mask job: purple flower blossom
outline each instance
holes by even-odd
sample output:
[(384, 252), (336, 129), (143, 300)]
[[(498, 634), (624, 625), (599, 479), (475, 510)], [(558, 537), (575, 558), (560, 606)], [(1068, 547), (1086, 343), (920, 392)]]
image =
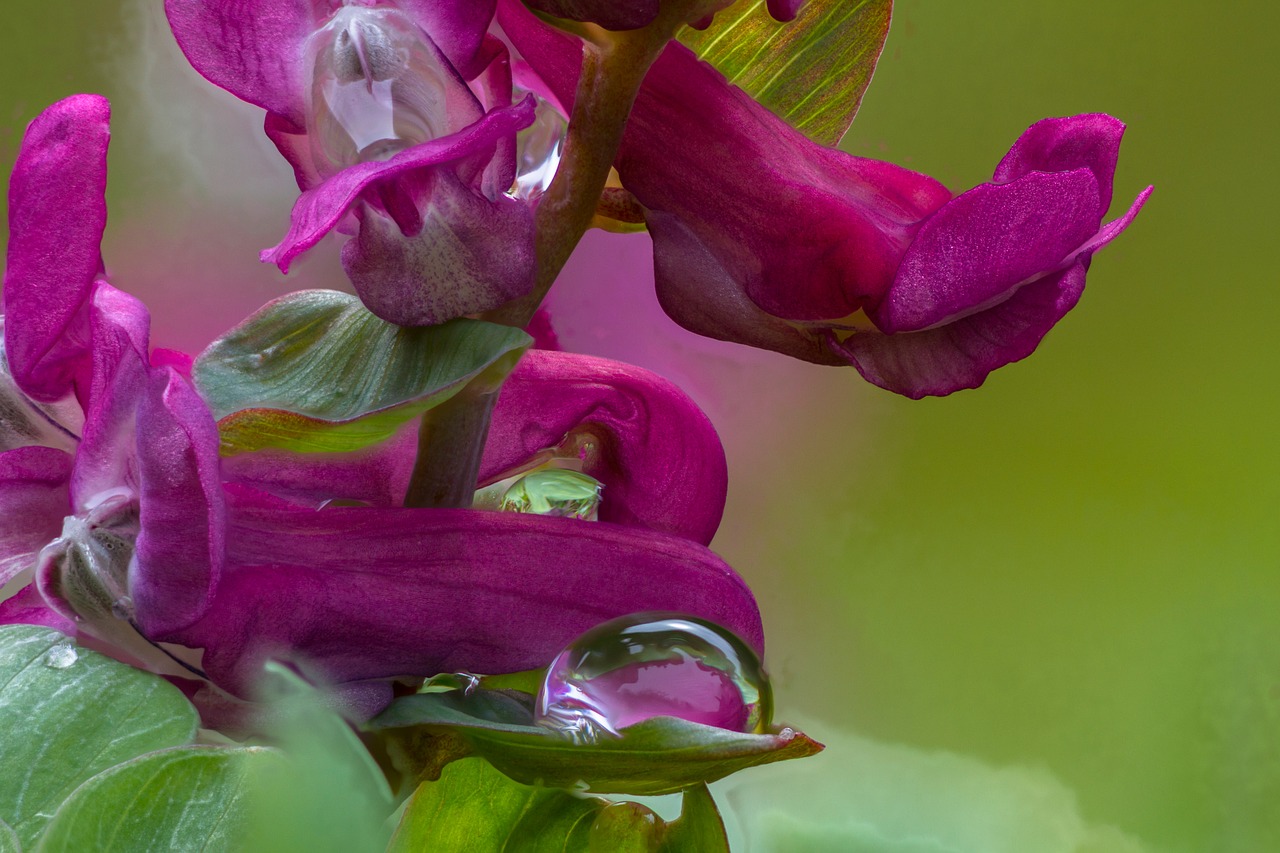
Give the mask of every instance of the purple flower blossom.
[[(1123, 217), (1104, 226), (1123, 124), (1106, 115), (1089, 115), (1041, 121), (1026, 132), (1000, 164), (992, 182), (956, 196), (927, 175), (815, 145), (680, 46), (673, 43), (650, 69), (631, 116), (617, 163), (624, 184), (644, 206), (654, 245), (656, 284), (662, 306), (675, 321), (699, 334), (773, 350), (820, 364), (853, 364), (870, 382), (908, 396), (942, 395), (980, 385), (993, 369), (1028, 356), (1047, 332), (1078, 301), (1092, 256), (1127, 227), (1151, 192), (1145, 189)], [(576, 83), (579, 44), (504, 0), (499, 11), (505, 30), (558, 97), (571, 100)]]
[[(108, 630), (116, 615), (135, 620), (142, 631), (161, 632), (188, 624), (201, 615), (222, 563), (223, 500), (217, 472), (216, 429), (202, 402), (173, 367), (151, 367), (148, 358), (148, 314), (141, 304), (97, 277), (100, 271), (99, 244), (106, 216), (104, 198), (109, 107), (104, 98), (81, 94), (49, 107), (27, 130), (9, 191), (11, 231), (5, 280), (4, 347), (6, 371), (0, 373), (0, 390), (21, 422), (9, 423), (0, 445), (28, 444), (0, 454), (0, 506), (4, 507), (0, 559), (4, 582), (35, 563), (35, 583), (53, 609), (67, 619), (88, 618), (96, 631)], [(12, 441), (25, 433), (35, 441)]]
[(165, 0), (174, 35), (193, 66), (210, 81), (267, 110), (266, 132), (293, 167), (301, 190), (285, 240), (262, 255), (286, 272), (292, 260), (334, 229), (355, 235), (343, 248), (342, 263), (366, 306), (384, 319), (405, 325), (428, 325), (494, 308), (531, 290), (534, 270), (532, 214), (527, 204), (508, 195), (516, 176), (516, 132), (535, 121), (532, 97), (513, 105), (510, 62), (505, 45), (487, 33), (494, 4), (469, 0), (411, 0), (382, 4), (352, 0), (272, 0), (253, 4), (228, 0)]
[[(23, 621), (88, 631), (137, 655), (135, 627), (149, 640), (204, 649), (203, 666), (216, 685), (243, 696), (250, 692), (268, 656), (292, 660), (331, 682), (358, 682), (458, 668), (499, 672), (545, 664), (571, 638), (605, 619), (640, 610), (679, 610), (724, 624), (760, 649), (760, 617), (750, 591), (732, 570), (696, 540), (709, 541), (724, 505), (724, 456), (710, 424), (678, 389), (643, 371), (560, 353), (536, 354), (499, 404), (485, 464), (488, 477), (525, 469), (548, 453), (571, 453), (610, 490), (600, 522), (472, 510), (402, 509), (374, 499), (365, 507), (316, 509), (330, 499), (360, 499), (360, 488), (412, 463), (396, 447), (354, 456), (335, 469), (333, 460), (281, 454), (266, 466), (220, 469), (216, 425), (169, 353), (147, 358), (148, 313), (136, 300), (97, 279), (109, 106), (97, 96), (77, 96), (47, 109), (27, 131), (12, 185), (13, 226), (5, 284), (5, 372), (0, 372), (0, 583), (37, 564), (35, 584), (0, 605), (0, 622)], [(389, 686), (368, 687), (369, 709), (389, 698)]]

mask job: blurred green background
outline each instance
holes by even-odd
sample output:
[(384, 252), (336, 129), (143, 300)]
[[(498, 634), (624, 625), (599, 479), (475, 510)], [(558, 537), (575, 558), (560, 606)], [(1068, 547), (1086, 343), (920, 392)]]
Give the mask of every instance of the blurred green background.
[[(844, 148), (934, 174), (957, 191), (982, 181), (1025, 126), (1044, 116), (1103, 110), (1127, 121), (1113, 216), (1148, 182), (1158, 190), (1132, 229), (1095, 259), (1084, 300), (1029, 360), (1000, 371), (980, 390), (913, 404), (863, 384), (852, 370), (827, 370), (686, 337), (668, 325), (638, 333), (606, 277), (648, 263), (643, 238), (593, 237), (556, 297), (570, 346), (635, 360), (674, 377), (705, 404), (724, 437), (733, 473), (729, 509), (715, 546), (754, 586), (766, 619), (780, 717), (799, 719), (833, 747), (809, 769), (754, 771), (727, 797), (760, 820), (773, 807), (780, 815), (752, 831), (779, 849), (1280, 851), (1280, 535), (1273, 520), (1280, 495), (1275, 318), (1280, 307), (1270, 203), (1279, 192), (1275, 5), (1242, 1), (1221, 9), (1183, 2), (1053, 3), (900, 0), (881, 67)], [(156, 313), (156, 343), (194, 349), (285, 286), (337, 286), (335, 248), (329, 245), (286, 279), (256, 264), (256, 252), (282, 235), (293, 191), (288, 170), (259, 137), (260, 115), (191, 78), (154, 18), (160, 1), (59, 0), (11, 17), (0, 40), (0, 155), (11, 164), (24, 124), (47, 103), (76, 91), (102, 91), (116, 103), (107, 261), (117, 284), (145, 298)], [(1063, 829), (1077, 819), (1098, 832)]]

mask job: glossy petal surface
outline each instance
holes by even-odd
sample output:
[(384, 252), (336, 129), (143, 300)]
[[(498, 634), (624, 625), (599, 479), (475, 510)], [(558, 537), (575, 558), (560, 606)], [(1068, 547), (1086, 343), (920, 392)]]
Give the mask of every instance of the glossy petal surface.
[(227, 571), (208, 615), (173, 639), (205, 649), (204, 668), (217, 681), (235, 692), (249, 691), (267, 657), (278, 655), (307, 662), (327, 678), (338, 682), (447, 671), (508, 672), (544, 665), (570, 639), (603, 620), (642, 609), (680, 610), (727, 626), (759, 651), (763, 645), (759, 613), (749, 590), (733, 571), (708, 550), (686, 540), (605, 523), (469, 510), (358, 509), (298, 510), (241, 506), (232, 509)]

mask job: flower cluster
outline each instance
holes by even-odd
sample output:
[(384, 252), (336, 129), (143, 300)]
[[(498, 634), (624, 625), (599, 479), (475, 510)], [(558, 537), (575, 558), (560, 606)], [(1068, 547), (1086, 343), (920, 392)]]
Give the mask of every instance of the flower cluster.
[[(1079, 300), (1093, 255), (1129, 227), (1151, 191), (1106, 223), (1123, 124), (1102, 114), (1037, 121), (1012, 145), (989, 182), (956, 195), (928, 176), (817, 144), (673, 38), (685, 28), (712, 28), (733, 0), (488, 0), (165, 0), (176, 42), (203, 77), (265, 110), (265, 133), (293, 168), (300, 191), (283, 239), (261, 257), (283, 269), (333, 231), (346, 235), (341, 259), (357, 297), (313, 290), (274, 301), (195, 357), (150, 348), (147, 309), (107, 281), (101, 259), (110, 107), (102, 97), (78, 94), (50, 107), (30, 124), (13, 171), (0, 380), (0, 584), (19, 591), (0, 603), (0, 624), (43, 624), (179, 679), (203, 701), (208, 722), (256, 697), (268, 661), (283, 661), (339, 694), (353, 719), (366, 721), (417, 688), (470, 695), (485, 676), (548, 668), (538, 712), (492, 690), (467, 725), (556, 730), (582, 749), (662, 718), (682, 717), (701, 756), (791, 757), (818, 746), (771, 729), (760, 611), (744, 581), (708, 548), (726, 505), (726, 458), (711, 422), (679, 388), (642, 368), (560, 351), (538, 304), (588, 224), (621, 211), (652, 236), (658, 300), (689, 331), (829, 365), (852, 364), (869, 382), (913, 398), (979, 386), (994, 369), (1026, 357)], [(770, 26), (815, 27), (830, 3), (772, 0), (757, 15)], [(635, 794), (687, 788), (708, 778), (627, 765)], [(484, 753), (509, 776), (556, 780), (556, 768)]]

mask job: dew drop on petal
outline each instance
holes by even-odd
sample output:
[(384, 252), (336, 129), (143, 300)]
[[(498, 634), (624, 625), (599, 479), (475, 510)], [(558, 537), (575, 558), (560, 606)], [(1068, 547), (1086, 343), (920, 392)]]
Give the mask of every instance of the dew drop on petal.
[(483, 110), (437, 48), (411, 18), (396, 9), (344, 6), (312, 36), (309, 48), (313, 61), (311, 101), (306, 124), (320, 171), (330, 174), (354, 163), (386, 159), (409, 147), (455, 132), (476, 120)]
[(694, 617), (665, 613), (638, 613), (605, 622), (580, 636), (560, 653), (549, 667), (536, 704), (536, 722), (577, 743), (593, 743), (605, 734), (618, 735), (623, 728), (659, 715), (742, 732), (761, 732), (769, 727), (772, 709), (771, 689), (757, 656), (744, 642), (722, 627)]
[(47, 667), (55, 669), (66, 669), (75, 664), (78, 658), (78, 654), (73, 646), (68, 642), (56, 644), (47, 651), (44, 657), (44, 663)]
[[(561, 160), (568, 124), (566, 120), (555, 107), (543, 99), (535, 95), (537, 103), (534, 123), (517, 133), (517, 175), (509, 195), (522, 200), (531, 201), (541, 196), (550, 185)], [(519, 101), (528, 93), (517, 87), (512, 100)]]

